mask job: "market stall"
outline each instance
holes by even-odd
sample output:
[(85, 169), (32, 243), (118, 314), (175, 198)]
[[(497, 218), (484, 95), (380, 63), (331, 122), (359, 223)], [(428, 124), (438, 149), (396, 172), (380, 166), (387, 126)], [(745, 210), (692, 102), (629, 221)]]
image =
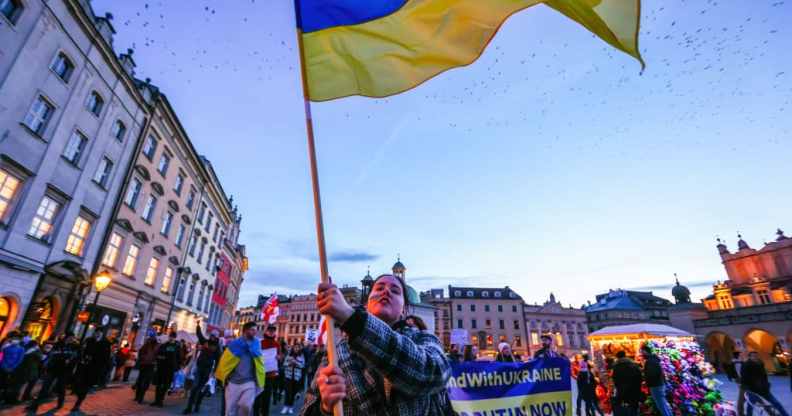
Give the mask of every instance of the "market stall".
[[(616, 354), (620, 351), (624, 351), (627, 357), (641, 364), (643, 359), (640, 353), (641, 347), (645, 344), (649, 345), (653, 353), (659, 357), (666, 377), (666, 386), (667, 400), (676, 415), (703, 415), (730, 414), (725, 409), (730, 406), (722, 404), (721, 395), (717, 388), (718, 382), (710, 377), (714, 374), (714, 369), (705, 359), (694, 335), (670, 326), (655, 324), (634, 324), (618, 326), (606, 327), (589, 335), (593, 358), (600, 381), (597, 392), (602, 409), (608, 412), (611, 407), (610, 399), (613, 395), (613, 385), (609, 377), (609, 368), (616, 359)], [(644, 385), (643, 390), (647, 398), (641, 407), (641, 415), (654, 415), (658, 414), (648, 394), (648, 388)]]

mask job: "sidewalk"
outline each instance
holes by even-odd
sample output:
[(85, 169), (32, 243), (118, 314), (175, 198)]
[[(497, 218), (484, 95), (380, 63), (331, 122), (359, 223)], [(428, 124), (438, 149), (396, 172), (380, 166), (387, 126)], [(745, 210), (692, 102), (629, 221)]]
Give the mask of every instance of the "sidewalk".
[[(187, 399), (180, 393), (166, 397), (163, 408), (152, 407), (148, 404), (154, 400), (154, 385), (149, 389), (141, 406), (134, 401), (134, 392), (131, 388), (131, 384), (116, 383), (88, 395), (81, 407), (82, 413), (71, 413), (70, 411), (76, 400), (74, 395), (67, 392), (66, 403), (62, 409), (54, 410), (57, 402), (54, 398), (42, 404), (37, 411), (36, 416), (54, 416), (77, 415), (102, 416), (126, 416), (130, 415), (151, 416), (180, 415), (186, 405)], [(201, 411), (192, 415), (220, 416), (220, 401), (219, 392), (213, 396), (205, 398), (201, 407)], [(26, 416), (34, 414), (25, 411), (25, 405), (18, 405), (11, 408), (0, 409), (0, 416)]]

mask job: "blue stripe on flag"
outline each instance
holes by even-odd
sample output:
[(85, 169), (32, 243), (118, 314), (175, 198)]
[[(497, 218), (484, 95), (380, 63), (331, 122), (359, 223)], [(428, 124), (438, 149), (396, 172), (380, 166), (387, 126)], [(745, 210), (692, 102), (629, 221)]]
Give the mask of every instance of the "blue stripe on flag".
[(304, 33), (313, 32), (337, 26), (354, 25), (363, 23), (390, 15), (400, 9), (408, 0), (296, 0), (296, 5), (298, 12), (298, 26)]

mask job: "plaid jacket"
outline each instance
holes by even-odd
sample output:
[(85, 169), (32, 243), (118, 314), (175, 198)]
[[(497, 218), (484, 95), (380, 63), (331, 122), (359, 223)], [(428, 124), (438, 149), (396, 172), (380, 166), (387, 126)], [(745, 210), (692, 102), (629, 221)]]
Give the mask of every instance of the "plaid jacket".
[[(446, 392), (446, 383), (450, 375), (450, 366), (439, 341), (434, 335), (405, 326), (394, 330), (382, 321), (359, 309), (341, 328), (348, 337), (337, 344), (338, 361), (346, 380), (347, 396), (343, 402), (345, 416), (432, 416), (453, 414)], [(316, 379), (318, 372), (306, 394), (301, 414), (307, 416), (322, 415), (321, 402)], [(327, 365), (326, 355), (322, 360), (322, 367)]]

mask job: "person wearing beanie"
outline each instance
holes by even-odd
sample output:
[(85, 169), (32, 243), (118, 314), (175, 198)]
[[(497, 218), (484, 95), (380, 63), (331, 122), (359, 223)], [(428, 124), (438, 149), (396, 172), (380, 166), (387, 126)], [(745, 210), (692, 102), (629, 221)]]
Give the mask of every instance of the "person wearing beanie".
[(509, 344), (505, 342), (501, 342), (498, 346), (498, 353), (496, 357), (496, 361), (501, 362), (517, 362), (512, 352), (511, 348)]

